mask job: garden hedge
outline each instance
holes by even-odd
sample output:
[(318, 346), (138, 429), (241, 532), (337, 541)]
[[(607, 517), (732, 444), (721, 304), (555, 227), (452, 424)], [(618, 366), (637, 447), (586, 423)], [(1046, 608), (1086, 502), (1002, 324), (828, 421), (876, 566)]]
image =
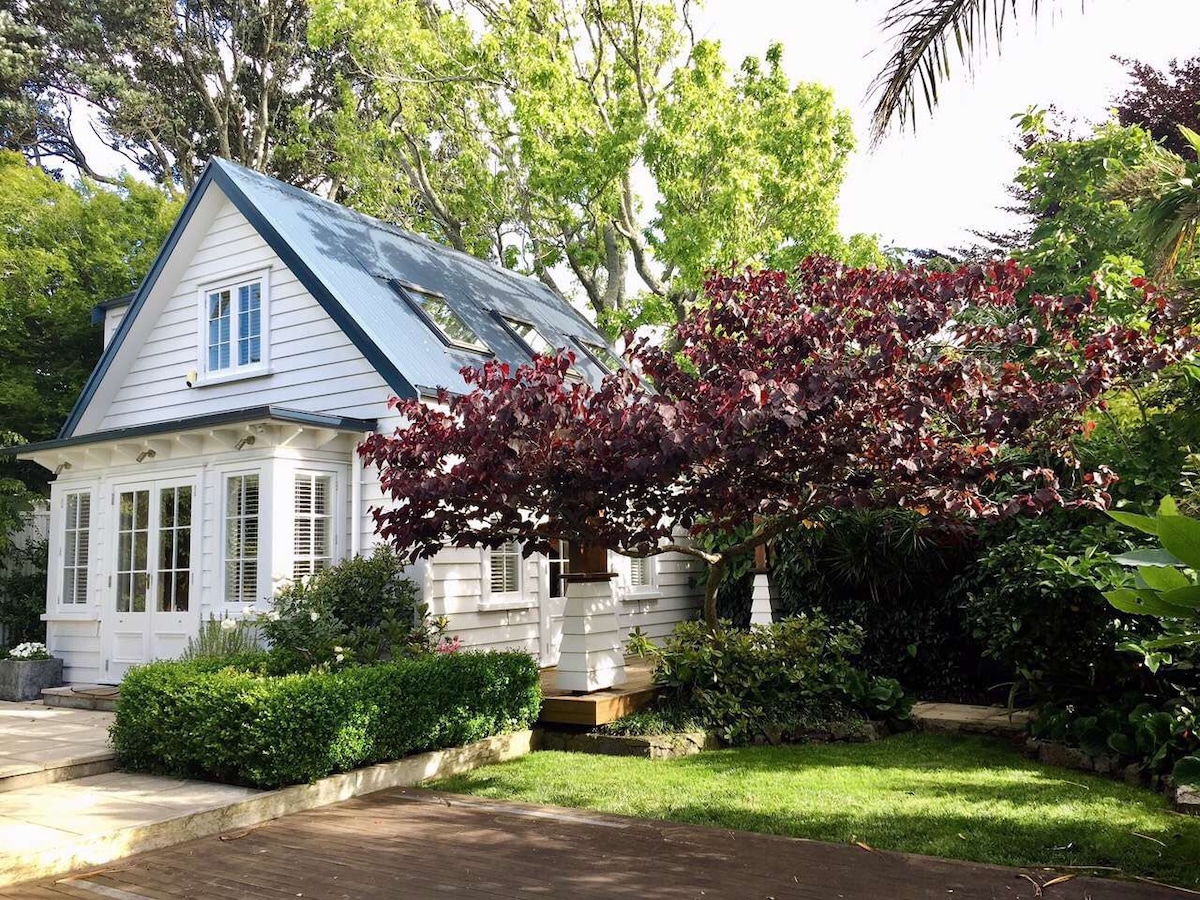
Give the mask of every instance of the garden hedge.
[(267, 655), (249, 655), (236, 659), (159, 662), (132, 669), (123, 682), (111, 738), (121, 766), (128, 769), (269, 788), (311, 781), (333, 773), (420, 752), (461, 745), (503, 732), (527, 728), (537, 719), (541, 697), (537, 664), (528, 654), (513, 652), (439, 654), (368, 666), (276, 676), (266, 675)]

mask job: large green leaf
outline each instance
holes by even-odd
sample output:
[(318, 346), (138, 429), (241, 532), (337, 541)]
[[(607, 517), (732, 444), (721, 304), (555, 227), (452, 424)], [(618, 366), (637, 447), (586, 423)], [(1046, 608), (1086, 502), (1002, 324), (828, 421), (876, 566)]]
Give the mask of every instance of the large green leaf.
[(1183, 561), (1189, 568), (1200, 570), (1200, 520), (1184, 516), (1159, 516), (1158, 521), (1159, 537), (1164, 549)]
[(1149, 641), (1144, 644), (1144, 649), (1149, 650), (1159, 650), (1196, 643), (1200, 643), (1200, 633), (1190, 634), (1174, 635)]
[(1185, 611), (1160, 601), (1158, 593), (1150, 590), (1118, 589), (1104, 592), (1104, 596), (1113, 607), (1123, 612), (1173, 618), (1182, 616)]
[[(1186, 586), (1164, 591), (1160, 594), (1159, 599), (1163, 602), (1176, 607), (1180, 607), (1186, 610), (1195, 611), (1200, 609), (1200, 585), (1190, 584)], [(1167, 571), (1161, 569), (1157, 571)]]
[(1152, 535), (1158, 535), (1157, 519), (1148, 516), (1111, 510), (1106, 513), (1116, 521), (1122, 524)]
[(1159, 567), (1184, 565), (1183, 561), (1166, 550), (1158, 549), (1146, 549), (1112, 556), (1113, 561), (1121, 565), (1138, 567), (1147, 566), (1159, 566)]
[(1177, 568), (1170, 566), (1141, 566), (1138, 570), (1139, 577), (1144, 581), (1146, 587), (1155, 590), (1164, 592), (1182, 588), (1195, 587), (1187, 576)]
[(1163, 497), (1160, 501), (1157, 513), (1160, 516), (1174, 516), (1179, 515), (1176, 502), (1170, 495)]
[(1177, 785), (1200, 786), (1200, 756), (1188, 756), (1179, 760), (1174, 767), (1173, 775)]

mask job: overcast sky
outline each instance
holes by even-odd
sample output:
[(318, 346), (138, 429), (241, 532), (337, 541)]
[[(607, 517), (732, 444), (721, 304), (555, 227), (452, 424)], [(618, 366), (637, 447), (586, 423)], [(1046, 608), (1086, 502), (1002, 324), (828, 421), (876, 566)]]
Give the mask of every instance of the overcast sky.
[(1112, 98), (1127, 84), (1122, 67), (1110, 59), (1114, 54), (1162, 65), (1174, 57), (1187, 58), (1200, 54), (1200, 0), (1087, 0), (1082, 14), (1079, 0), (1062, 0), (1055, 15), (1044, 14), (1036, 25), (1026, 17), (1006, 36), (1003, 53), (982, 61), (972, 82), (964, 73), (947, 85), (936, 113), (920, 118), (916, 134), (894, 134), (873, 152), (866, 147), (870, 108), (864, 94), (886, 57), (878, 22), (889, 0), (709, 0), (695, 16), (698, 36), (718, 39), (734, 65), (748, 54), (762, 54), (772, 39), (785, 44), (785, 67), (791, 78), (820, 81), (833, 89), (839, 103), (852, 109), (861, 146), (851, 162), (841, 199), (842, 231), (878, 233), (885, 241), (905, 247), (944, 247), (970, 241), (969, 228), (996, 229), (1011, 221), (999, 210), (1018, 160), (1011, 148), (1016, 132), (1010, 117), (1032, 105), (1053, 105), (1091, 122), (1105, 120)]

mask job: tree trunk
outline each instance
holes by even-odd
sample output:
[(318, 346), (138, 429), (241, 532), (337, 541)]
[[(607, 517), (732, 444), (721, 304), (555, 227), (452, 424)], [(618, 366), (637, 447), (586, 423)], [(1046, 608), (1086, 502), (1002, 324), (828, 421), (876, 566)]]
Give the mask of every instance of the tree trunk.
[(719, 623), (717, 609), (717, 596), (719, 588), (728, 572), (728, 564), (723, 555), (715, 562), (711, 563), (705, 587), (704, 612), (705, 623), (710, 630), (716, 632), (719, 628)]

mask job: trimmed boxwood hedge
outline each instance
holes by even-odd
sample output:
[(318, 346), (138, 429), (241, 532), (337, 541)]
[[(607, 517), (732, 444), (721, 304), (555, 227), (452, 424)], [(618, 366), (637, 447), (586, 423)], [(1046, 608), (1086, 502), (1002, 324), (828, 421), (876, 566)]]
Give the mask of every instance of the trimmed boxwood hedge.
[(128, 769), (268, 788), (312, 781), (327, 775), (428, 750), (457, 746), (504, 732), (530, 727), (537, 717), (541, 698), (537, 664), (530, 655), (514, 652), (439, 654), (335, 671), (314, 671), (280, 676), (268, 675), (271, 660), (267, 654), (250, 654), (236, 658), (151, 663), (131, 670), (123, 682), (111, 735), (120, 765)]

